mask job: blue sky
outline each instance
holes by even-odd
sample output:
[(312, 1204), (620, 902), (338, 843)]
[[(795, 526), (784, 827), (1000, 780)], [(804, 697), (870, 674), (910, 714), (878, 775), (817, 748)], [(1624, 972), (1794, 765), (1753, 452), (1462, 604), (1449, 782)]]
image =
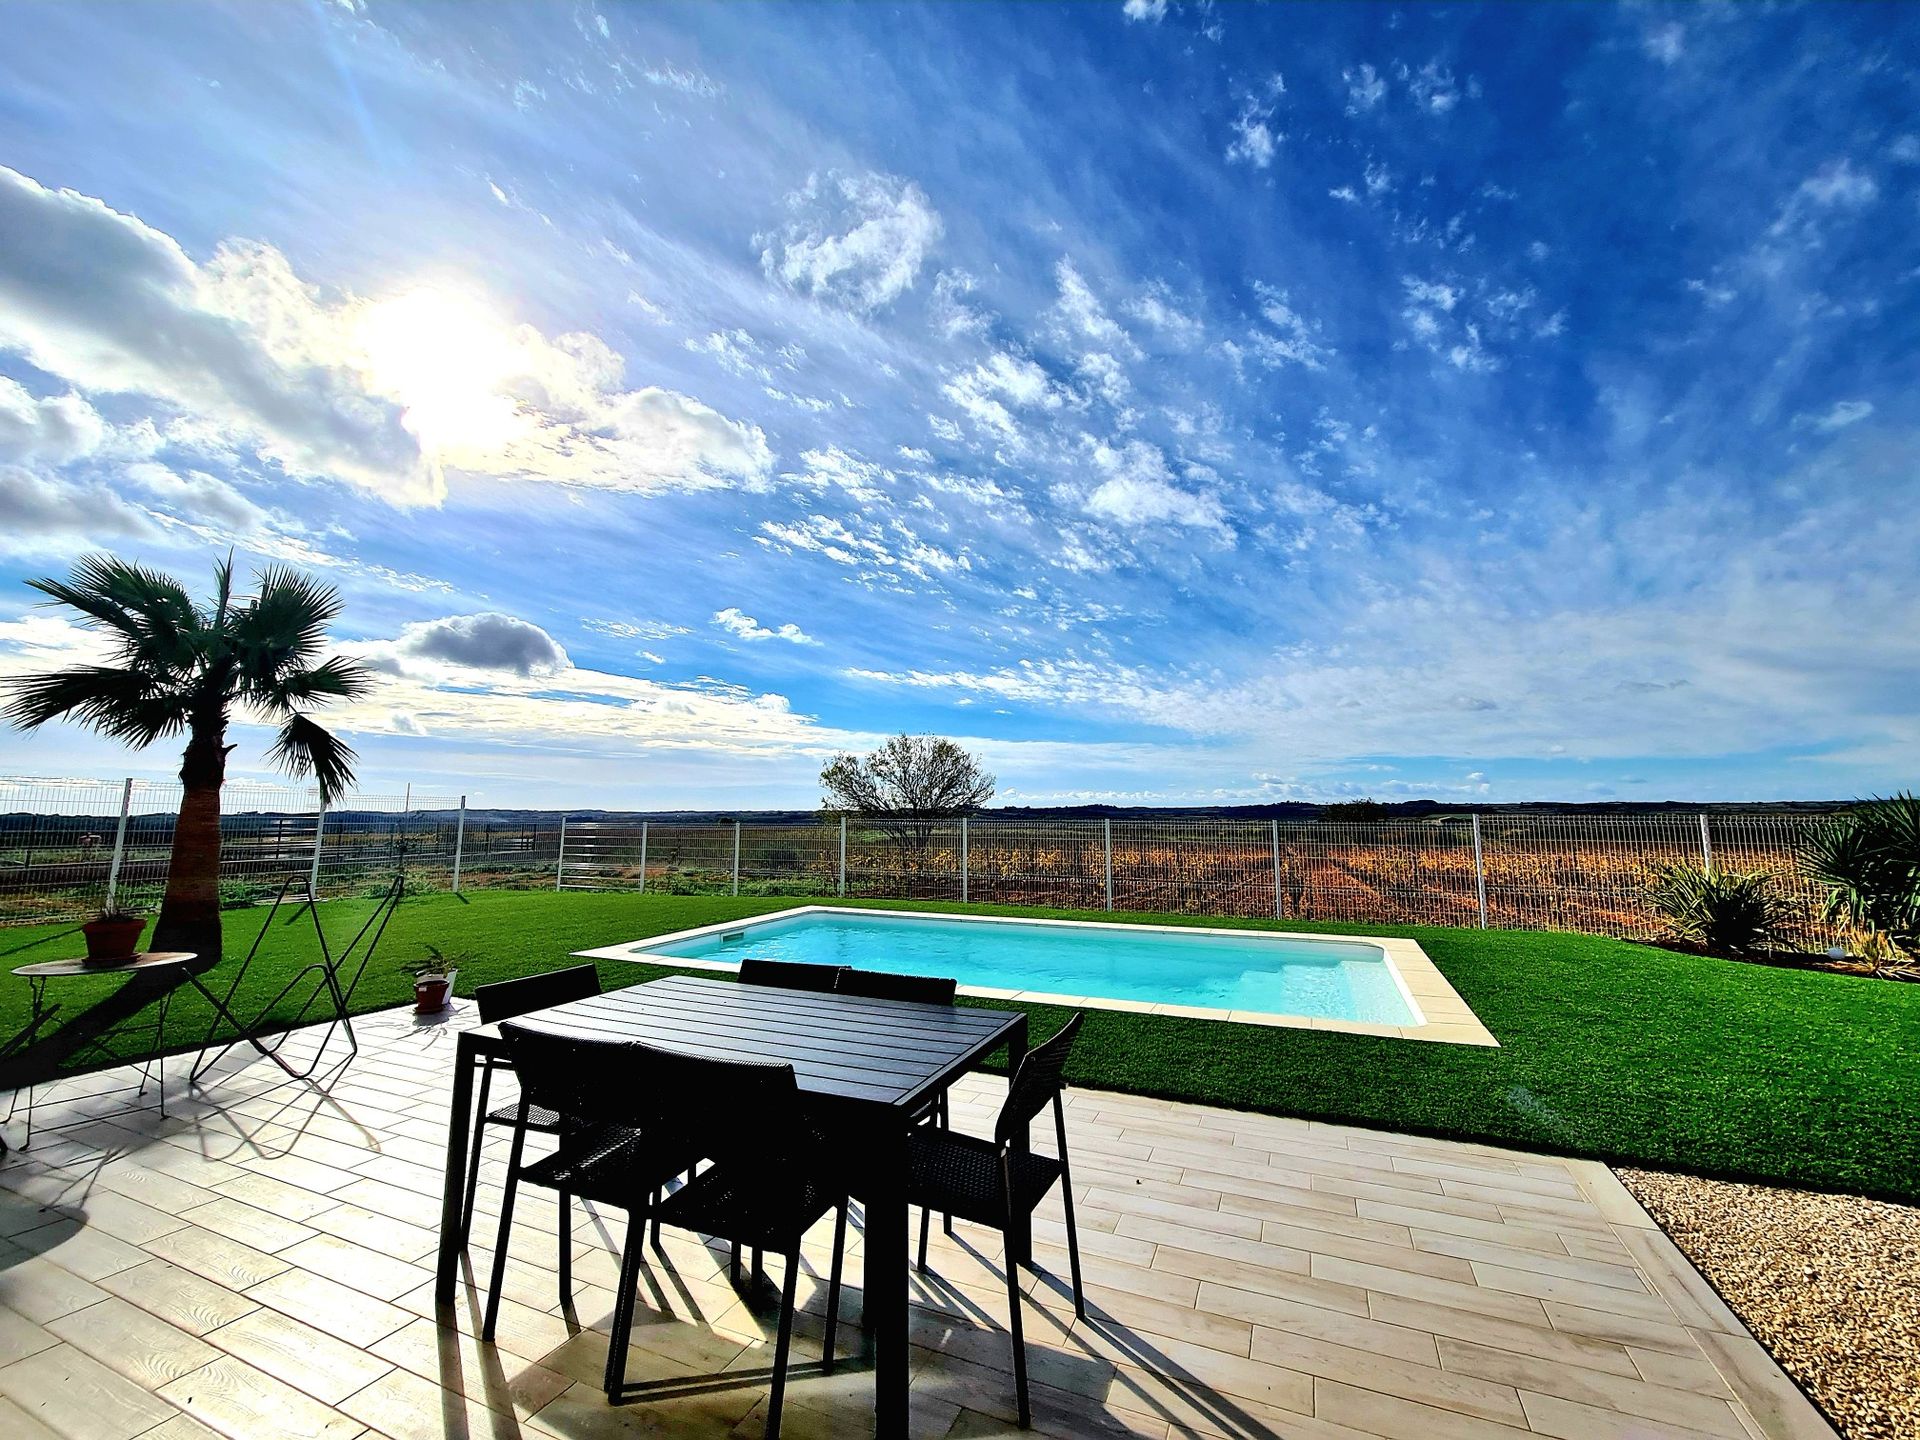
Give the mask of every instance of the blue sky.
[[(71, 660), (90, 644), (17, 584), (103, 547), (201, 580), (217, 550), (311, 566), (346, 592), (339, 642), (380, 669), (380, 690), (341, 714), (371, 787), (618, 806), (810, 804), (823, 758), (900, 728), (965, 736), (987, 755), (1010, 802), (1834, 797), (1912, 784), (1920, 743), (1920, 492), (1914, 431), (1920, 347), (1920, 11), (1896, 6), (857, 5), (397, 5), (7, 4), (0, 30), (0, 674)], [(115, 748), (69, 729), (0, 739), (0, 770), (124, 774)], [(262, 774), (263, 731), (243, 729), (236, 770)]]

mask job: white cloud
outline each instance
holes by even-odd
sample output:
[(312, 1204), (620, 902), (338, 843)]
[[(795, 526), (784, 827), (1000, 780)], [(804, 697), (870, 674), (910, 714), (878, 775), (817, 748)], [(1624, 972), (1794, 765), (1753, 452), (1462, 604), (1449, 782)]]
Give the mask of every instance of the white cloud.
[(979, 426), (1016, 445), (1024, 442), (1014, 410), (1057, 410), (1064, 402), (1064, 396), (1042, 367), (1030, 359), (1002, 349), (945, 382), (942, 393)]
[(1415, 305), (1451, 313), (1462, 297), (1462, 292), (1456, 287), (1438, 282), (1427, 282), (1412, 276), (1405, 276), (1402, 283), (1409, 299)]
[(1879, 193), (1877, 183), (1871, 175), (1855, 170), (1848, 158), (1842, 157), (1831, 162), (1801, 183), (1800, 193), (1815, 204), (1825, 207), (1860, 207), (1876, 199)]
[(125, 480), (145, 493), (152, 502), (175, 513), (185, 523), (218, 527), (230, 536), (257, 536), (271, 527), (282, 529), (295, 528), (283, 517), (272, 517), (228, 482), (197, 468), (183, 473), (154, 461), (139, 461), (126, 465), (121, 473)]
[(1370, 110), (1377, 106), (1385, 96), (1388, 85), (1371, 64), (1362, 64), (1342, 71), (1342, 81), (1347, 87), (1348, 99), (1347, 114), (1356, 114)]
[(11, 349), (85, 393), (145, 395), (230, 428), (294, 474), (343, 476), (370, 488), (397, 487), (408, 498), (425, 498), (428, 484), (397, 404), (368, 393), (343, 365), (281, 363), (246, 320), (222, 309), (206, 275), (170, 237), (72, 190), (51, 190), (9, 168), (0, 171), (0, 318), (0, 349)]
[(854, 455), (837, 446), (827, 446), (802, 453), (803, 472), (782, 477), (810, 485), (817, 489), (838, 488), (863, 508), (886, 504), (888, 490), (896, 480), (894, 473), (881, 465)]
[(1165, 524), (1209, 531), (1230, 542), (1232, 535), (1223, 507), (1213, 495), (1186, 490), (1175, 483), (1162, 451), (1150, 443), (1134, 440), (1117, 447), (1103, 442), (1094, 444), (1091, 455), (1094, 466), (1105, 478), (1086, 497), (1084, 508), (1089, 515), (1131, 530)]
[(724, 94), (724, 87), (702, 72), (695, 69), (678, 67), (671, 63), (642, 69), (642, 77), (648, 84), (702, 99), (714, 100)]
[(729, 607), (714, 613), (711, 623), (745, 641), (756, 642), (776, 639), (799, 645), (816, 645), (820, 643), (790, 622), (771, 628), (763, 626), (756, 620), (735, 607)]
[(1156, 280), (1149, 284), (1140, 295), (1126, 303), (1125, 310), (1128, 315), (1146, 325), (1170, 341), (1183, 345), (1196, 343), (1204, 336), (1204, 326), (1201, 320), (1180, 307), (1168, 286)]
[(791, 218), (779, 233), (755, 236), (765, 273), (792, 289), (860, 312), (874, 311), (891, 303), (913, 286), (925, 258), (942, 233), (942, 221), (916, 183), (876, 172), (855, 176), (831, 173), (813, 176), (786, 200)]
[(971, 570), (972, 558), (964, 548), (955, 552), (927, 542), (899, 518), (885, 523), (855, 515), (840, 519), (815, 513), (794, 521), (762, 521), (756, 542), (781, 553), (811, 552), (854, 571), (859, 581), (900, 589), (907, 588), (901, 574), (925, 583), (933, 581), (936, 575)]
[(966, 300), (978, 285), (974, 276), (962, 270), (946, 270), (936, 276), (929, 309), (932, 323), (936, 331), (949, 339), (984, 334), (991, 324), (989, 315)]
[(590, 618), (581, 621), (583, 628), (618, 638), (661, 640), (692, 633), (689, 627), (658, 621), (629, 622)]
[(0, 463), (0, 554), (62, 554), (106, 541), (135, 539), (151, 541), (161, 534), (150, 513), (99, 482), (71, 482), (25, 466)]
[(1117, 407), (1125, 405), (1131, 393), (1131, 384), (1123, 364), (1114, 356), (1105, 352), (1089, 352), (1081, 357), (1077, 364), (1077, 372), (1099, 396), (1109, 404)]
[(1841, 401), (1813, 422), (1817, 429), (1830, 432), (1846, 428), (1865, 420), (1874, 413), (1875, 408), (1872, 403), (1858, 399)]
[(1099, 347), (1127, 351), (1132, 350), (1132, 341), (1120, 325), (1113, 320), (1069, 258), (1063, 257), (1056, 264), (1055, 277), (1059, 292), (1055, 311), (1069, 331)]
[(1669, 22), (1649, 29), (1643, 34), (1642, 45), (1648, 56), (1667, 66), (1675, 65), (1684, 55), (1686, 31), (1679, 22)]
[(1324, 369), (1325, 349), (1315, 341), (1308, 325), (1292, 307), (1287, 292), (1256, 281), (1255, 290), (1260, 302), (1259, 312), (1271, 329), (1256, 329), (1249, 334), (1249, 352), (1267, 368), (1283, 368), (1288, 365), (1298, 365), (1311, 370)]
[(1148, 22), (1157, 23), (1164, 19), (1169, 7), (1169, 0), (1124, 0), (1123, 13), (1128, 22)]
[(1421, 108), (1434, 115), (1445, 115), (1457, 106), (1462, 94), (1451, 71), (1436, 60), (1423, 65), (1417, 72), (1410, 72), (1406, 66), (1397, 67), (1396, 73), (1406, 82), (1410, 95)]
[(345, 481), (401, 505), (439, 503), (449, 471), (641, 491), (761, 483), (772, 466), (764, 435), (684, 395), (655, 387), (621, 389), (623, 360), (595, 335), (567, 333), (551, 339), (529, 326), (513, 326), (479, 297), (432, 285), (373, 300), (327, 292), (298, 278), (283, 254), (267, 245), (229, 242), (197, 266), (171, 238), (74, 191), (50, 190), (0, 167), (0, 311), (0, 342), (81, 393), (141, 395), (169, 414), (172, 437), (222, 451), (249, 450), (293, 475)]
[(728, 331), (715, 331), (703, 337), (686, 339), (683, 344), (689, 351), (710, 356), (724, 369), (738, 376), (769, 382), (773, 379), (773, 371), (764, 363), (762, 347), (746, 330), (736, 328)]
[(1269, 126), (1270, 111), (1264, 116), (1250, 104), (1234, 122), (1235, 139), (1231, 142), (1226, 152), (1228, 162), (1245, 162), (1257, 169), (1266, 169), (1271, 165), (1277, 152), (1279, 138)]
[(107, 441), (109, 425), (84, 398), (74, 393), (36, 398), (14, 379), (0, 374), (0, 461), (58, 466), (95, 453)]
[(1225, 153), (1229, 163), (1245, 162), (1257, 169), (1267, 169), (1276, 157), (1279, 143), (1286, 137), (1274, 129), (1271, 123), (1280, 97), (1286, 92), (1283, 75), (1275, 72), (1257, 92), (1247, 95), (1233, 125), (1235, 137)]

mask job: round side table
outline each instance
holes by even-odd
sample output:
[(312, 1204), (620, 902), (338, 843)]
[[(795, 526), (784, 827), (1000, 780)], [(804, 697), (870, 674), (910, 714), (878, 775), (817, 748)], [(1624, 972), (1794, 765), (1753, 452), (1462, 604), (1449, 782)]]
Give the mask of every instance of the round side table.
[[(13, 975), (29, 980), (32, 995), (30, 1017), (20, 1032), (0, 1048), (0, 1059), (26, 1049), (63, 1006), (46, 1000), (47, 987), (51, 981), (88, 976), (132, 976), (179, 970), (204, 994), (208, 993), (188, 966), (199, 957), (195, 952), (141, 952), (116, 960), (93, 960), (82, 957), (30, 964), (14, 968)], [(165, 1116), (164, 1059), (162, 1055), (166, 1017), (177, 982), (159, 993), (158, 1014), (152, 1027), (154, 1056), (142, 1066), (142, 1079), (135, 1096), (142, 1096), (149, 1079), (157, 1083), (161, 1114)], [(105, 1044), (106, 1036), (128, 1027), (117, 1027), (90, 1038), (77, 1054), (95, 1052), (112, 1061), (120, 1060)], [(20, 1149), (31, 1144), (36, 1086), (27, 1084), (27, 1136)], [(10, 1122), (18, 1106), (19, 1091), (15, 1090), (5, 1118)], [(0, 1136), (0, 1156), (8, 1149), (4, 1136)]]

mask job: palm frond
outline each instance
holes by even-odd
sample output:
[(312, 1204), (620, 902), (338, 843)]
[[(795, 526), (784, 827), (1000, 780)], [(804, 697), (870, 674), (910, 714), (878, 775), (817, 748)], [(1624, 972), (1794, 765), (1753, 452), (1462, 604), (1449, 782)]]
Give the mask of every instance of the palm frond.
[(286, 567), (274, 566), (261, 573), (258, 592), (250, 602), (231, 613), (228, 628), (237, 645), (265, 652), (280, 652), (302, 659), (316, 652), (325, 642), (327, 626), (341, 613), (342, 603), (338, 589)]
[(205, 615), (205, 628), (217, 633), (224, 631), (231, 602), (233, 570), (233, 553), (230, 548), (227, 556), (215, 562), (215, 593), (213, 606)]
[(76, 562), (69, 580), (46, 578), (27, 581), (30, 587), (87, 616), (89, 620), (114, 632), (125, 655), (159, 669), (176, 670), (191, 660), (191, 638), (200, 621), (190, 597), (172, 577), (111, 555), (89, 555)]
[(368, 692), (376, 683), (374, 673), (359, 661), (340, 656), (332, 656), (319, 665), (284, 676), (280, 687), (281, 693), (291, 701), (302, 702), (317, 700), (352, 699)]
[(189, 696), (166, 678), (135, 668), (86, 666), (14, 679), (5, 686), (13, 695), (4, 712), (7, 721), (29, 730), (59, 718), (68, 718), (140, 748), (185, 728), (191, 708)]
[(327, 626), (342, 611), (338, 590), (285, 567), (272, 567), (260, 575), (260, 590), (252, 601), (230, 614), (225, 629), (235, 657), (240, 693), (269, 709), (286, 709), (282, 691), (288, 676), (306, 668), (327, 642)]
[(296, 712), (288, 717), (280, 729), (275, 743), (268, 752), (268, 758), (297, 778), (312, 774), (318, 785), (322, 801), (329, 803), (353, 784), (356, 753), (345, 742), (304, 714)]

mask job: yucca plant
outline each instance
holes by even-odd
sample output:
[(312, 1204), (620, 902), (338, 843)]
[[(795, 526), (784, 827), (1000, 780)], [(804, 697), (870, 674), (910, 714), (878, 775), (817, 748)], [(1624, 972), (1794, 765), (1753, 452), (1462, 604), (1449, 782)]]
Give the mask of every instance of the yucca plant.
[(1667, 922), (1674, 937), (1696, 943), (1713, 953), (1743, 955), (1767, 948), (1790, 916), (1789, 902), (1774, 892), (1772, 874), (1763, 871), (1739, 872), (1705, 868), (1685, 861), (1656, 866), (1650, 885), (1651, 903)]
[(1856, 947), (1870, 952), (1894, 949), (1920, 959), (1920, 796), (1904, 792), (1864, 802), (1813, 832), (1800, 846), (1799, 859), (1809, 876), (1827, 888), (1824, 918), (1843, 929)]
[(351, 785), (355, 752), (307, 714), (309, 707), (362, 694), (373, 678), (357, 660), (320, 657), (328, 626), (341, 609), (337, 590), (283, 566), (260, 572), (255, 596), (234, 597), (231, 556), (215, 565), (215, 592), (209, 604), (197, 604), (174, 578), (113, 556), (91, 556), (78, 561), (69, 580), (37, 579), (26, 583), (79, 614), (111, 643), (110, 661), (15, 679), (4, 718), (27, 730), (65, 717), (139, 748), (183, 734), (182, 793), (162, 907), (150, 942), (155, 949), (193, 951), (210, 963), (220, 958), (220, 819), (230, 720), (237, 709), (279, 727), (269, 757), (295, 776), (313, 775), (324, 803)]

